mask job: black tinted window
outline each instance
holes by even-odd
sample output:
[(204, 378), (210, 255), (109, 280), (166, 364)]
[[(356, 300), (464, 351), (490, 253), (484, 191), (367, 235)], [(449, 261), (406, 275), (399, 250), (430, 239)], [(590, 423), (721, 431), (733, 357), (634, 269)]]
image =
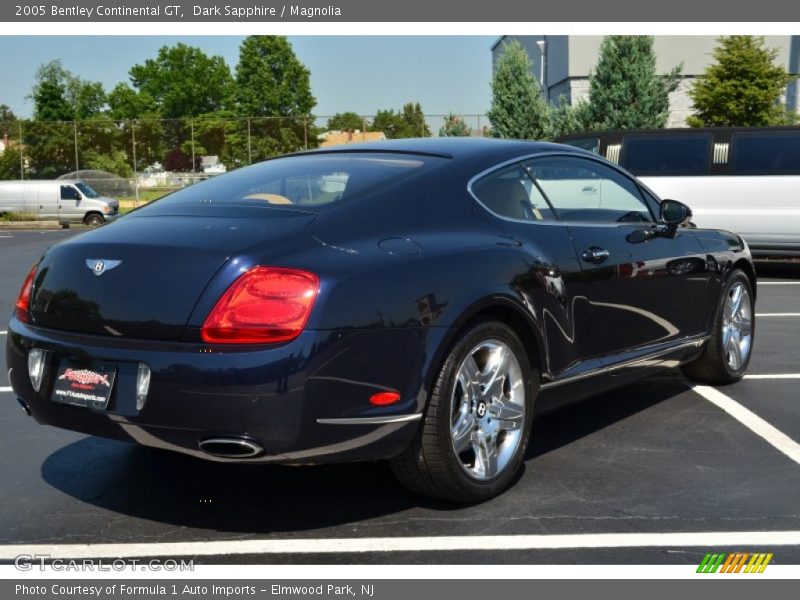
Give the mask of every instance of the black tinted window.
[(78, 192), (74, 187), (70, 186), (61, 186), (61, 191), (60, 196), (62, 200), (76, 200), (80, 199)]
[(732, 139), (731, 158), (731, 174), (800, 174), (800, 132), (760, 132), (735, 134)]
[(628, 135), (624, 137), (620, 164), (636, 175), (705, 175), (709, 169), (710, 151), (712, 140), (710, 134), (688, 134), (674, 135), (666, 133), (662, 135)]

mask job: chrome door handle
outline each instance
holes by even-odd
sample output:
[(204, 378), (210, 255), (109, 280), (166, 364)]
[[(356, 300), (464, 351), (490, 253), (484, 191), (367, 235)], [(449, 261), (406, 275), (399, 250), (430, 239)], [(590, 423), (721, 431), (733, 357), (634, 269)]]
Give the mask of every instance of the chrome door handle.
[(594, 246), (582, 252), (581, 257), (584, 261), (592, 263), (597, 264), (604, 262), (610, 255), (610, 251)]

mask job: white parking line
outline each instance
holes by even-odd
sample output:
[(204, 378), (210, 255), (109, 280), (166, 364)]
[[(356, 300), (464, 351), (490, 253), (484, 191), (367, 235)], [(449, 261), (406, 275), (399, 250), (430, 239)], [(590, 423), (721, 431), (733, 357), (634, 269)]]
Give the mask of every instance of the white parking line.
[(13, 388), (5, 386), (7, 387), (0, 387), (0, 393), (9, 392), (11, 392)]
[(727, 413), (795, 462), (800, 464), (800, 444), (789, 437), (760, 417), (731, 398), (714, 388), (709, 386), (698, 385), (693, 387), (694, 391)]
[(777, 317), (800, 317), (800, 312), (794, 312), (792, 313), (756, 313), (756, 317), (762, 318)]
[(760, 286), (769, 285), (800, 285), (800, 281), (787, 281), (767, 282), (763, 282), (759, 281), (757, 285), (760, 287)]
[(450, 536), (365, 538), (280, 539), (151, 543), (93, 544), (13, 544), (0, 546), (0, 560), (10, 560), (21, 554), (28, 555), (46, 554), (49, 558), (70, 559), (93, 558), (244, 555), (283, 554), (322, 554), (378, 552), (399, 552), (522, 550), (592, 548), (671, 547), (714, 547), (791, 546), (800, 545), (800, 531), (762, 531), (704, 532), (571, 534), (565, 535)]
[(800, 373), (793, 373), (791, 374), (763, 374), (745, 375), (743, 379), (773, 379), (777, 380), (796, 379), (800, 379)]
[(0, 330), (0, 335), (6, 335), (7, 333), (7, 331), (6, 330), (2, 330), (1, 332)]

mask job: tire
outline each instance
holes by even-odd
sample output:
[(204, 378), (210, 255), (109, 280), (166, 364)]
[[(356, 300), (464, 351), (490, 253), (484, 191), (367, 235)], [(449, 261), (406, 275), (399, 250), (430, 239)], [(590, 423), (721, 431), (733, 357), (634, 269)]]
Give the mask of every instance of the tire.
[(105, 223), (105, 219), (100, 214), (93, 213), (86, 216), (84, 220), (84, 224), (89, 227), (99, 227)]
[[(693, 381), (717, 385), (731, 384), (741, 380), (749, 365), (755, 334), (755, 305), (752, 287), (749, 279), (743, 271), (736, 269), (730, 276), (723, 289), (712, 329), (711, 337), (698, 358), (682, 367), (684, 374)], [(738, 305), (739, 309), (730, 316), (740, 290), (744, 295)]]
[(404, 486), (419, 494), (451, 501), (470, 503), (485, 501), (501, 493), (512, 484), (521, 467), (530, 434), (535, 395), (538, 391), (539, 372), (530, 365), (526, 351), (519, 338), (508, 325), (495, 321), (483, 321), (472, 326), (461, 334), (449, 352), (433, 384), (424, 420), (415, 439), (405, 452), (390, 462), (393, 473)]

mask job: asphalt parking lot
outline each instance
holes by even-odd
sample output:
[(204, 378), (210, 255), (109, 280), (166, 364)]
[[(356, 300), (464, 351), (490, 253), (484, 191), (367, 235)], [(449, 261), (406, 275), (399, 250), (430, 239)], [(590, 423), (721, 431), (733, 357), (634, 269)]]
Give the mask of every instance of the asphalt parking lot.
[[(707, 551), (774, 551), (773, 564), (800, 564), (800, 343), (800, 266), (760, 266), (756, 339), (749, 377), (732, 387), (692, 389), (677, 372), (664, 374), (537, 420), (523, 475), (509, 492), (483, 505), (466, 507), (434, 502), (411, 495), (395, 483), (384, 464), (369, 464), (295, 468), (218, 464), (36, 425), (18, 407), (3, 371), (0, 378), (0, 561), (9, 562), (21, 546), (45, 552), (52, 544), (102, 544), (81, 552), (94, 556), (125, 556), (135, 547), (140, 556), (197, 556), (198, 563), (567, 563), (698, 564)], [(43, 249), (75, 232), (0, 232), (0, 332), (27, 271)], [(5, 365), (5, 331), (0, 336), (0, 363)]]

